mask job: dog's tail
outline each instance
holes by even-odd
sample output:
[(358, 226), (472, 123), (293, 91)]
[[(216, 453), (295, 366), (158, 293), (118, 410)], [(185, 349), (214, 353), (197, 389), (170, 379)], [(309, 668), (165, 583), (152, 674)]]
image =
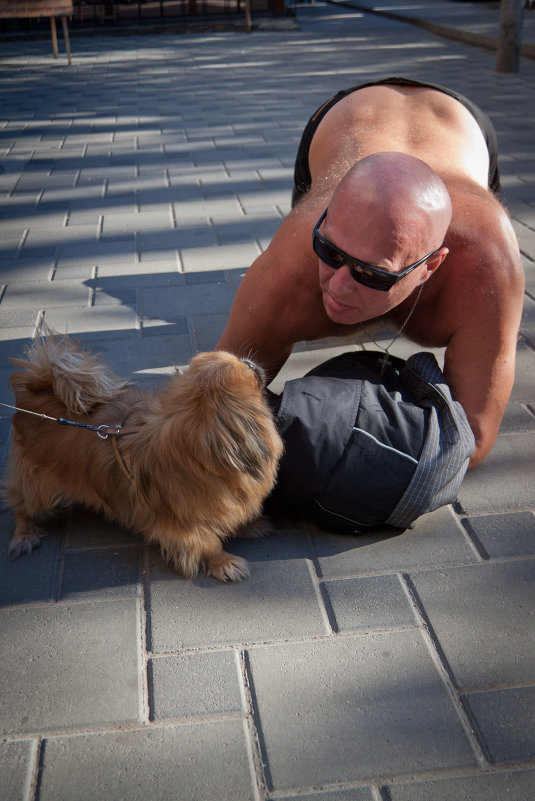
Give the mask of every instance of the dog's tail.
[(20, 403), (22, 394), (30, 393), (49, 392), (64, 404), (69, 414), (87, 414), (95, 405), (112, 400), (129, 382), (116, 376), (109, 366), (101, 362), (99, 358), (68, 337), (56, 335), (47, 328), (25, 349), (25, 358), (11, 358), (10, 362), (23, 370), (12, 374), (10, 381), (15, 393), (16, 402)]

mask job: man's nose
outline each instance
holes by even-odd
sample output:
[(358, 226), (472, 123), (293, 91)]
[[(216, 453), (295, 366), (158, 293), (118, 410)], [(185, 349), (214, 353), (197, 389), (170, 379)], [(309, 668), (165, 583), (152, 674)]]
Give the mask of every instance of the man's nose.
[(333, 292), (347, 292), (353, 289), (356, 285), (356, 283), (352, 277), (348, 266), (345, 264), (335, 270), (328, 268), (331, 274), (329, 284)]

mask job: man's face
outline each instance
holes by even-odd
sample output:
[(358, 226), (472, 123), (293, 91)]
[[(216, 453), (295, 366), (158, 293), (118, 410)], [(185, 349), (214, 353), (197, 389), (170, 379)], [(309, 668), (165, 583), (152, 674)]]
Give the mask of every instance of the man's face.
[[(319, 258), (319, 281), (326, 313), (333, 322), (349, 325), (381, 316), (395, 307), (408, 297), (420, 283), (425, 265), (416, 268), (387, 291), (373, 289), (358, 282), (353, 278), (347, 265), (334, 269)], [(337, 217), (329, 211), (329, 215), (322, 227), (323, 236), (343, 251), (357, 258), (395, 273), (403, 269), (402, 255), (389, 242), (388, 230), (382, 236), (376, 224), (366, 234), (366, 226), (357, 231), (347, 223), (347, 215)], [(388, 249), (392, 255), (389, 259), (384, 257)]]

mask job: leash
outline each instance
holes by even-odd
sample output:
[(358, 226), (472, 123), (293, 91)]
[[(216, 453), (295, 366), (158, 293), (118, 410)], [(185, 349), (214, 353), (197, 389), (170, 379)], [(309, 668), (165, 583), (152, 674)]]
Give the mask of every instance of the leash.
[(126, 464), (119, 448), (118, 439), (120, 436), (138, 432), (140, 427), (134, 426), (127, 427), (123, 425), (110, 426), (106, 424), (102, 424), (96, 427), (91, 425), (69, 420), (65, 418), (58, 418), (28, 410), (12, 405), (4, 403), (0, 403), (1, 406), (20, 412), (33, 415), (45, 420), (55, 422), (61, 425), (81, 428), (95, 432), (100, 439), (105, 440), (110, 436), (113, 437), (112, 442), (115, 456), (120, 467), (124, 475), (131, 481), (133, 480), (133, 475)]
[(110, 435), (117, 436), (128, 433), (133, 433), (138, 430), (136, 427), (126, 428), (118, 425), (114, 426), (110, 426), (106, 424), (102, 424), (97, 427), (91, 425), (69, 420), (64, 418), (58, 418), (47, 415), (43, 413), (39, 413), (12, 405), (4, 403), (0, 403), (1, 406), (25, 413), (33, 415), (46, 420), (56, 422), (60, 425), (82, 428), (96, 432), (100, 439), (107, 439)]

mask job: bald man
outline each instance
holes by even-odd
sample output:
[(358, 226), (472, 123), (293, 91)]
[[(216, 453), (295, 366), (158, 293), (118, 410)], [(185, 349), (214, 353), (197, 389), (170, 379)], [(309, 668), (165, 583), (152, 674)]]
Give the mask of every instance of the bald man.
[(364, 322), (385, 317), (420, 347), (445, 347), (444, 374), (454, 396), (463, 407), (477, 442), (470, 466), (480, 463), (493, 447), (513, 383), (517, 337), (523, 301), (524, 279), (517, 242), (508, 216), (500, 202), (495, 134), (489, 121), (474, 103), (446, 88), (401, 78), (389, 78), (341, 91), (318, 109), (305, 128), (295, 165), (294, 205), (265, 252), (255, 260), (242, 281), (218, 348), (254, 355), (272, 377), (280, 370), (296, 342), (349, 333)]

